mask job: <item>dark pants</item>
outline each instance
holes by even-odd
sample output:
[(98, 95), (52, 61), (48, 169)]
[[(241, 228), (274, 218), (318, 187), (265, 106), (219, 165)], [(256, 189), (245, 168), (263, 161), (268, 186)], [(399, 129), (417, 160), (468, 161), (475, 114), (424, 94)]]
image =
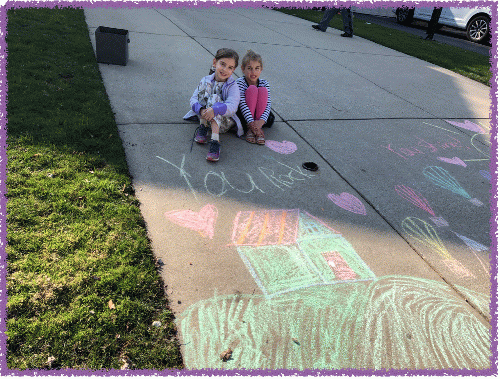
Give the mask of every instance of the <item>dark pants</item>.
[[(351, 35), (353, 34), (352, 15), (350, 8), (342, 8), (340, 9), (342, 16), (344, 32), (347, 34)], [(318, 24), (321, 30), (326, 31), (332, 18), (339, 12), (339, 8), (330, 8), (325, 11), (322, 19), (319, 24)]]
[(435, 32), (436, 32), (440, 16), (442, 11), (442, 7), (435, 7), (432, 14), (431, 18), (428, 24), (427, 32), (427, 36), (426, 39), (431, 40), (432, 40)]

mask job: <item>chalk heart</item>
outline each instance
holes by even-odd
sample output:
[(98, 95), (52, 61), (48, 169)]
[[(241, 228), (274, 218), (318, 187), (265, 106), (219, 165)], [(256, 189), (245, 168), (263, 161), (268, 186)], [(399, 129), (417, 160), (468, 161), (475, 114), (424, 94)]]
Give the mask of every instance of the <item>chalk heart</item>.
[(436, 158), (444, 162), (463, 166), (463, 167), (467, 167), (467, 165), (464, 161), (457, 157), (451, 158), (441, 157)]
[(200, 232), (204, 236), (206, 236), (212, 239), (214, 235), (215, 224), (217, 219), (218, 213), (217, 208), (210, 204), (206, 204), (198, 213), (190, 210), (178, 210), (167, 212), (165, 213), (165, 217), (176, 224), (189, 229)]
[(358, 198), (351, 194), (344, 192), (338, 195), (334, 194), (328, 194), (327, 197), (334, 203), (338, 206), (346, 210), (357, 214), (366, 215), (366, 209), (362, 202)]
[(266, 140), (265, 145), (266, 146), (272, 150), (278, 153), (283, 154), (290, 154), (294, 153), (297, 149), (297, 147), (295, 143), (288, 141), (286, 141), (280, 142), (272, 140)]

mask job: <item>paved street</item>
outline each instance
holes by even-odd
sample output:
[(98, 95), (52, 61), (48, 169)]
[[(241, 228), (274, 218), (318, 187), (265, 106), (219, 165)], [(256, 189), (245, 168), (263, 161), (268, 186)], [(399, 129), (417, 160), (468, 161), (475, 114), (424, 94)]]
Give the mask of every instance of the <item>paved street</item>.
[[(490, 56), (491, 45), (486, 42), (482, 43), (475, 43), (468, 40), (464, 30), (453, 29), (449, 27), (443, 26), (434, 34), (434, 41), (446, 44), (468, 50), (487, 56)], [(355, 17), (366, 22), (376, 24), (410, 33), (424, 38), (426, 37), (427, 23), (419, 20), (414, 20), (410, 26), (398, 24), (395, 17), (383, 17), (369, 14), (355, 13)]]
[[(433, 369), (454, 368), (485, 369), (490, 367), (490, 209), (490, 106), (489, 87), (436, 66), (357, 37), (341, 39), (339, 30), (313, 31), (310, 22), (264, 8), (92, 8), (84, 10), (92, 43), (98, 25), (129, 30), (129, 60), (126, 66), (99, 64), (127, 155), (128, 164), (155, 254), (164, 264), (161, 272), (176, 320), (187, 369), (214, 368), (305, 369)], [(275, 125), (266, 131), (266, 146), (252, 145), (230, 133), (221, 135), (222, 151), (219, 163), (206, 161), (207, 146), (191, 143), (197, 124), (181, 119), (189, 109), (189, 99), (202, 77), (208, 74), (214, 54), (221, 46), (235, 49), (242, 57), (250, 48), (263, 56), (264, 68), (261, 78), (270, 81)], [(315, 162), (320, 169), (312, 172), (303, 168), (303, 162)], [(230, 359), (220, 359), (229, 348), (232, 352)], [(243, 76), (238, 67), (234, 77)]]

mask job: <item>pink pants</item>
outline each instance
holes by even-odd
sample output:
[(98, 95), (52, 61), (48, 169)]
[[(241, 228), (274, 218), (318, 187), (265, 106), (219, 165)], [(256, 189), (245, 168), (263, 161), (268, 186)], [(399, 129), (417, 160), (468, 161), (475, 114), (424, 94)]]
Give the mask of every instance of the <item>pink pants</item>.
[(267, 107), (268, 97), (268, 90), (264, 87), (257, 87), (254, 85), (250, 85), (245, 93), (245, 97), (248, 108), (249, 108), (254, 120), (259, 120), (262, 115)]

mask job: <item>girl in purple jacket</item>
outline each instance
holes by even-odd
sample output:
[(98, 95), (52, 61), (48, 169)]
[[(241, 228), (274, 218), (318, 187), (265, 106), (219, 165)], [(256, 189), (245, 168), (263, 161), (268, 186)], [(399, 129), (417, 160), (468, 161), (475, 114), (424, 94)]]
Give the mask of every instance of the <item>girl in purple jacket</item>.
[(197, 130), (194, 140), (200, 144), (205, 144), (208, 140), (208, 132), (211, 128), (211, 138), (207, 160), (212, 161), (218, 161), (221, 147), (219, 134), (224, 133), (235, 126), (237, 127), (237, 134), (240, 138), (243, 134), (243, 129), (240, 121), (236, 114), (240, 99), (240, 92), (238, 86), (235, 81), (231, 76), (238, 65), (239, 55), (232, 49), (223, 48), (218, 50), (212, 64), (216, 68), (214, 73), (203, 78), (194, 92), (190, 100), (191, 111), (183, 117), (187, 119), (197, 114), (200, 120), (200, 125)]

